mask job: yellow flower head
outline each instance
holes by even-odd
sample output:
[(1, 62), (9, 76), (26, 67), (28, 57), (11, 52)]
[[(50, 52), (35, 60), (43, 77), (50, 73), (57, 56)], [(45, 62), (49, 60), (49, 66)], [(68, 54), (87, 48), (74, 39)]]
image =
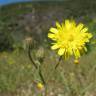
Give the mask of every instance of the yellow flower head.
[(65, 58), (67, 58), (72, 55), (74, 55), (77, 60), (81, 55), (80, 53), (83, 51), (87, 51), (86, 43), (90, 43), (89, 42), (92, 37), (92, 34), (88, 32), (88, 28), (84, 26), (85, 25), (81, 23), (77, 25), (75, 21), (68, 20), (64, 20), (66, 21), (64, 22), (61, 24), (60, 25), (57, 21), (56, 24), (56, 28), (50, 28), (50, 33), (48, 33), (48, 37), (52, 39), (53, 41), (51, 49), (54, 50), (58, 50), (58, 55), (62, 56), (63, 54)]

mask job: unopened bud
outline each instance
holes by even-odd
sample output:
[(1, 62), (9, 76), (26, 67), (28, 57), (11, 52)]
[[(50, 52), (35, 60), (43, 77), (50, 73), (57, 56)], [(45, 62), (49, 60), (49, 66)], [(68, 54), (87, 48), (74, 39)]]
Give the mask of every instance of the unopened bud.
[(39, 90), (43, 90), (44, 89), (44, 85), (41, 83), (37, 83), (37, 87)]
[(79, 60), (77, 59), (75, 59), (74, 62), (74, 64), (79, 64)]
[(45, 52), (44, 48), (43, 48), (41, 45), (37, 51), (36, 56), (39, 60), (40, 60), (44, 58)]

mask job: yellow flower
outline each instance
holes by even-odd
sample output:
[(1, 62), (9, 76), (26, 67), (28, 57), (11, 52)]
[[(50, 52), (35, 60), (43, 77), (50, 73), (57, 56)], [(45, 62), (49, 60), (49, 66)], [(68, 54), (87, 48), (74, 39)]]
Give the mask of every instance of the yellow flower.
[(57, 21), (56, 24), (56, 28), (51, 27), (50, 29), (50, 33), (48, 33), (48, 37), (52, 40), (53, 40), (52, 46), (51, 49), (54, 50), (58, 50), (58, 55), (63, 56), (64, 54), (65, 59), (72, 55), (74, 55), (77, 60), (81, 55), (80, 53), (84, 51), (88, 52), (87, 51), (87, 49), (86, 44), (89, 43), (90, 39), (92, 38), (92, 34), (88, 32), (88, 28), (84, 26), (85, 25), (81, 23), (77, 25), (75, 21), (69, 20), (65, 20), (65, 22), (64, 22), (61, 24), (60, 25)]
[(40, 91), (41, 90), (44, 88), (44, 85), (41, 83), (37, 83), (37, 87)]

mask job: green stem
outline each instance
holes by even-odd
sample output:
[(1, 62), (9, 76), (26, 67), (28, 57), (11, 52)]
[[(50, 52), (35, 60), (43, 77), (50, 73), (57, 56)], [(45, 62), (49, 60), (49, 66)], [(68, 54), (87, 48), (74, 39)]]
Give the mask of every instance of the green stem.
[(39, 75), (41, 79), (41, 80), (45, 86), (46, 83), (42, 74), (40, 66), (39, 67)]
[(56, 70), (57, 68), (58, 67), (60, 62), (62, 58), (62, 56), (60, 56), (58, 61), (55, 67)]
[(28, 55), (30, 60), (36, 69), (38, 69), (38, 68), (33, 59), (31, 55), (31, 45), (29, 45), (28, 51)]

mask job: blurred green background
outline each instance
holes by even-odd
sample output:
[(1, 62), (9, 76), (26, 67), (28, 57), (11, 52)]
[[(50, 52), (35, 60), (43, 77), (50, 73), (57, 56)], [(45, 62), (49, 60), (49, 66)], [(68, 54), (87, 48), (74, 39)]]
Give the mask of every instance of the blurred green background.
[[(56, 70), (54, 69), (57, 62), (58, 62), (59, 56), (56, 55), (56, 53), (50, 50), (50, 40), (48, 40), (47, 35), (51, 26), (54, 26), (56, 21), (62, 22), (66, 19), (75, 19), (77, 23), (82, 22), (88, 27), (90, 32), (94, 35), (94, 40), (96, 37), (96, 1), (94, 0), (68, 0), (64, 1), (46, 1), (23, 3), (12, 4), (4, 6), (0, 6), (0, 96), (96, 96), (96, 49), (94, 44), (94, 46), (90, 46), (90, 51), (86, 54), (82, 56), (80, 60), (78, 65), (73, 64), (73, 58), (71, 58), (65, 61), (63, 59), (60, 63), (60, 64)], [(35, 69), (30, 60), (27, 53), (26, 42), (25, 43), (27, 37), (32, 37), (34, 42), (34, 46), (32, 48), (31, 54), (33, 57), (35, 62), (38, 63), (39, 61), (39, 56), (42, 52), (42, 47), (44, 52), (43, 54), (42, 71), (45, 80), (47, 84), (47, 91), (46, 95), (39, 95), (43, 92), (40, 93), (36, 87), (36, 82), (41, 82), (40, 77), (37, 70)]]

